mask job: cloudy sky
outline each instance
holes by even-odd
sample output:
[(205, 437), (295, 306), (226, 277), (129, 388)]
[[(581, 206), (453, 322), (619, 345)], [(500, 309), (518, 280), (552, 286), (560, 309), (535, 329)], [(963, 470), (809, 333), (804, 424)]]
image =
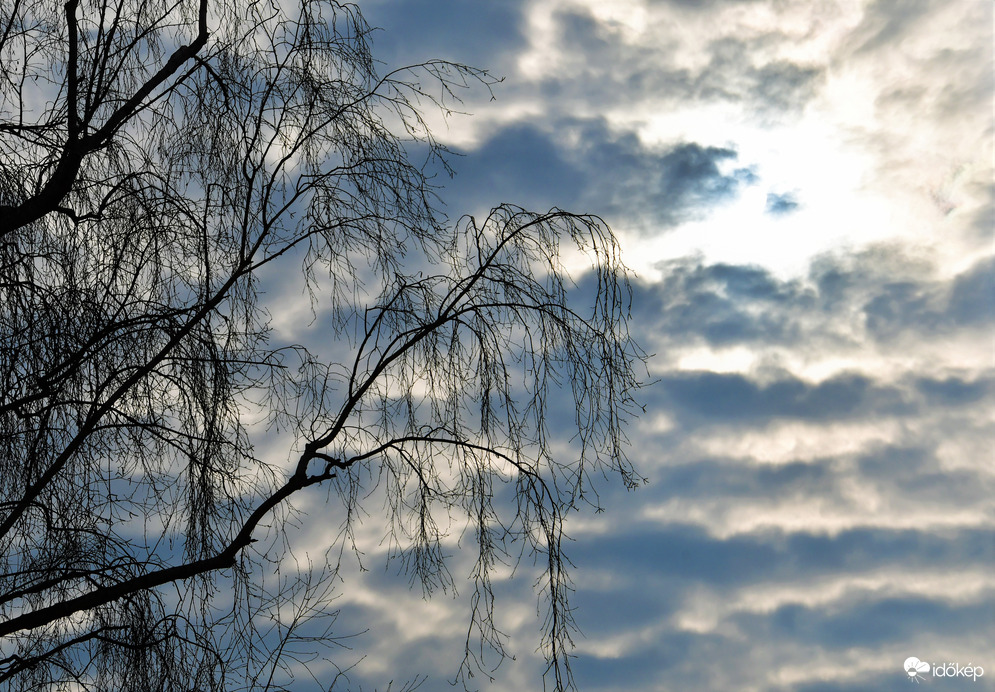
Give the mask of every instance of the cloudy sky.
[[(986, 675), (979, 680), (923, 678), (937, 690), (995, 690), (995, 407), (993, 208), (993, 2), (983, 0), (378, 0), (361, 4), (370, 23), (381, 27), (374, 49), (388, 67), (440, 57), (484, 67), (505, 78), (491, 102), (485, 90), (466, 93), (467, 116), (438, 123), (435, 134), (461, 156), (442, 194), (453, 217), (506, 202), (601, 214), (619, 234), (635, 276), (634, 327), (651, 360), (652, 385), (642, 393), (647, 412), (630, 429), (631, 455), (651, 483), (634, 493), (604, 487), (604, 514), (573, 516), (569, 525), (579, 623), (575, 669), (578, 685), (589, 692), (679, 690), (910, 690), (904, 660), (982, 665)], [(339, 629), (370, 630), (353, 644), (367, 658), (349, 674), (355, 688), (371, 689), (429, 674), (421, 690), (449, 690), (465, 632), (465, 603), (442, 596), (426, 603), (404, 578), (374, 568), (341, 590)], [(534, 654), (539, 623), (528, 577), (502, 586), (501, 619), (515, 653), (481, 689), (498, 692), (538, 689), (543, 664)]]

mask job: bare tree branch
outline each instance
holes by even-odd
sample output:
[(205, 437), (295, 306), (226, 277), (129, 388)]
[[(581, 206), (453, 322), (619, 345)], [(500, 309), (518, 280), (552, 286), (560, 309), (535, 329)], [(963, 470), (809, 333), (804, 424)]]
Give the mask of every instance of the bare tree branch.
[[(446, 170), (446, 151), (427, 127), (425, 109), (457, 112), (461, 90), (498, 81), (483, 70), (436, 60), (381, 72), (368, 44), (371, 31), (354, 5), (327, 0), (234, 5), (203, 0), (68, 1), (62, 8), (40, 0), (18, 0), (0, 6), (0, 679), (11, 689), (148, 690), (287, 689), (298, 675), (312, 676), (326, 690), (343, 683), (352, 664), (333, 661), (347, 635), (332, 629), (342, 561), (363, 550), (355, 538), (358, 521), (379, 521), (389, 550), (427, 595), (456, 586), (448, 544), (464, 534), (475, 553), (465, 649), (454, 653), (455, 676), (467, 686), (506, 657), (491, 579), (498, 568), (523, 563), (535, 581), (550, 684), (560, 691), (574, 686), (569, 667), (573, 628), (565, 534), (568, 514), (597, 504), (597, 479), (609, 475), (631, 488), (642, 481), (625, 458), (624, 424), (634, 411), (641, 351), (627, 336), (628, 276), (613, 235), (601, 218), (554, 209), (540, 214), (503, 203), (484, 218), (444, 219), (426, 166), (410, 157), (413, 144)], [(294, 285), (311, 299), (313, 346), (295, 343), (270, 324), (279, 302), (267, 302), (267, 289)], [(330, 499), (314, 532), (324, 541), (324, 560), (301, 554), (292, 531), (317, 520), (300, 512), (302, 494), (319, 485)], [(591, 265), (576, 283), (559, 258), (564, 250), (586, 254)], [(372, 495), (383, 499), (386, 512), (369, 517), (363, 507)], [(555, 437), (572, 425), (573, 442)]]

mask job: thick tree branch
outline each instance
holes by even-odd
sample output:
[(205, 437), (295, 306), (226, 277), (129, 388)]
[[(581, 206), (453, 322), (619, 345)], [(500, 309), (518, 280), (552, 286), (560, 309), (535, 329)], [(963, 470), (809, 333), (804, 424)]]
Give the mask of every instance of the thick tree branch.
[(157, 588), (170, 583), (187, 579), (206, 573), (233, 567), (239, 552), (252, 543), (252, 534), (259, 522), (276, 506), (299, 490), (331, 478), (335, 476), (325, 474), (314, 477), (296, 475), (266, 499), (250, 514), (233, 540), (221, 551), (212, 557), (155, 571), (95, 590), (86, 594), (26, 613), (0, 623), (0, 638), (20, 631), (34, 629), (68, 617), (76, 613), (93, 609), (133, 594)]
[(71, 0), (65, 6), (69, 29), (70, 77), (68, 81), (68, 136), (55, 169), (40, 191), (18, 205), (0, 205), (0, 219), (4, 219), (0, 231), (0, 237), (37, 220), (56, 209), (72, 188), (85, 157), (105, 146), (118, 130), (139, 108), (148, 96), (202, 49), (209, 37), (207, 25), (207, 0), (200, 0), (198, 19), (198, 33), (193, 43), (177, 48), (162, 67), (116, 110), (100, 128), (89, 134), (82, 134), (79, 130), (77, 68), (77, 33), (75, 15), (77, 0)]

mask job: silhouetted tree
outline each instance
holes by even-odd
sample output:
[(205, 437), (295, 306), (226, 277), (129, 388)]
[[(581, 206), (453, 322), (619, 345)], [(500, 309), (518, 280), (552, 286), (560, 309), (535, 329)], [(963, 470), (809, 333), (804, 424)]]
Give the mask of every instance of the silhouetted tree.
[[(437, 60), (381, 75), (370, 51), (370, 29), (355, 6), (328, 1), (227, 3), (205, 0), (7, 1), (0, 7), (0, 679), (7, 689), (165, 690), (282, 689), (331, 643), (337, 554), (352, 547), (363, 501), (374, 491), (387, 502), (384, 526), (396, 556), (427, 591), (452, 585), (442, 540), (463, 523), (463, 544), (477, 554), (461, 679), (484, 667), (485, 652), (503, 653), (504, 638), (495, 627), (491, 576), (502, 560), (536, 559), (541, 567), (540, 598), (546, 612), (541, 646), (557, 689), (572, 685), (567, 660), (572, 626), (563, 542), (565, 514), (591, 498), (591, 472), (616, 474), (628, 486), (638, 481), (623, 452), (622, 428), (632, 403), (640, 352), (626, 336), (627, 283), (614, 238), (598, 217), (499, 206), (484, 219), (448, 223), (437, 210), (426, 167), (412, 152), (445, 164), (423, 118), (423, 107), (451, 108), (463, 87), (494, 82), (484, 71)], [(301, 274), (324, 345), (277, 344), (258, 288), (273, 266), (285, 275)], [(321, 520), (329, 551), (317, 566), (298, 560), (283, 527), (317, 521), (294, 510), (294, 498), (315, 485), (324, 489), (343, 524)], [(568, 304), (569, 279), (560, 262), (561, 243), (589, 255), (593, 300), (581, 314)], [(572, 393), (575, 445), (554, 455), (545, 417), (551, 399)], [(281, 459), (256, 453), (254, 442), (290, 431)]]

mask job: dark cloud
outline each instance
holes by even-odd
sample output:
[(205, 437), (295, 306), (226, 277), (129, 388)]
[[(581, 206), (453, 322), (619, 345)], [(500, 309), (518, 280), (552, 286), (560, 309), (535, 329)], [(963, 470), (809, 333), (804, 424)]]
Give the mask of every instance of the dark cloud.
[(553, 137), (535, 126), (516, 124), (496, 132), (478, 148), (451, 162), (458, 173), (455, 178), (445, 183), (444, 197), (452, 207), (458, 206), (460, 212), (491, 208), (505, 201), (535, 209), (545, 210), (555, 206), (574, 208), (580, 203), (582, 191), (590, 185), (590, 172), (584, 166), (566, 158), (568, 154)]
[[(882, 493), (896, 497), (909, 506), (944, 508), (954, 496), (962, 506), (982, 506), (995, 490), (995, 485), (990, 477), (971, 468), (954, 469), (944, 468), (937, 458), (930, 442), (923, 440), (916, 446), (901, 446), (889, 445), (859, 455), (856, 460), (857, 477), (868, 487), (873, 487)], [(963, 425), (960, 435), (978, 435), (967, 425)]]
[(868, 337), (883, 344), (912, 333), (927, 338), (948, 338), (951, 331), (995, 325), (995, 258), (986, 258), (946, 282), (932, 277), (933, 268), (907, 259), (898, 251), (881, 251), (860, 255), (828, 257), (815, 261), (806, 280), (782, 280), (760, 267), (719, 264), (707, 265), (692, 257), (657, 264), (663, 276), (659, 282), (636, 284), (633, 307), (641, 335), (650, 343), (694, 343), (699, 340), (717, 347), (758, 343), (840, 348), (857, 346), (850, 328), (852, 314), (860, 316)]
[(748, 79), (751, 83), (749, 94), (755, 103), (766, 111), (790, 111), (799, 107), (813, 98), (822, 80), (823, 74), (821, 68), (802, 66), (784, 61), (775, 61), (763, 65), (748, 72)]
[[(774, 542), (757, 536), (737, 536), (723, 540), (710, 536), (702, 527), (691, 525), (658, 526), (632, 526), (624, 535), (611, 535), (600, 537), (588, 537), (572, 551), (572, 558), (580, 569), (596, 570), (600, 564), (619, 568), (613, 591), (620, 592), (637, 586), (649, 593), (670, 593), (669, 599), (681, 600), (685, 595), (674, 588), (678, 582), (707, 584), (711, 586), (730, 588), (771, 578), (781, 570), (778, 560), (783, 551)], [(646, 607), (662, 615), (659, 604), (668, 602), (655, 599), (646, 601)], [(635, 592), (629, 598), (644, 603), (643, 593)], [(601, 618), (598, 613), (590, 613), (588, 617)]]
[(436, 58), (447, 59), (480, 68), (500, 71), (512, 68), (508, 61), (526, 47), (523, 23), (523, 0), (511, 0), (489, 3), (475, 3), (462, 0), (378, 0), (362, 4), (363, 13), (369, 23), (381, 29), (373, 37), (376, 57), (392, 68)]
[(694, 142), (681, 142), (665, 147), (647, 147), (632, 133), (611, 131), (601, 120), (570, 122), (572, 138), (578, 143), (570, 149), (573, 157), (583, 162), (588, 171), (588, 185), (583, 198), (601, 203), (606, 218), (625, 218), (650, 221), (658, 230), (675, 226), (685, 221), (703, 217), (715, 206), (735, 198), (742, 188), (758, 181), (750, 167), (733, 167), (739, 155), (733, 148), (704, 146)]
[(777, 216), (785, 215), (790, 213), (797, 209), (799, 205), (794, 195), (790, 193), (782, 194), (768, 193), (766, 200), (766, 205), (765, 209), (766, 213)]
[(838, 604), (829, 612), (824, 607), (814, 608), (798, 604), (785, 605), (768, 614), (738, 615), (734, 619), (739, 626), (773, 641), (788, 640), (801, 644), (816, 644), (824, 650), (870, 647), (907, 640), (916, 632), (929, 632), (932, 636), (949, 637), (965, 632), (990, 633), (995, 616), (995, 601), (990, 593), (982, 602), (961, 604), (915, 596), (873, 598), (866, 596), (845, 604)]
[(717, 459), (700, 459), (684, 464), (664, 466), (653, 471), (652, 490), (646, 490), (656, 500), (705, 497), (754, 498), (768, 495), (786, 497), (805, 492), (812, 492), (817, 488), (828, 495), (834, 482), (833, 474), (828, 463), (810, 462), (792, 462), (776, 465), (757, 465), (741, 460)]
[(570, 120), (557, 123), (555, 127), (518, 124), (498, 130), (478, 148), (453, 161), (457, 176), (445, 185), (444, 198), (463, 208), (489, 208), (504, 201), (542, 209), (558, 206), (583, 211), (595, 211), (610, 219), (634, 219), (648, 222), (655, 232), (707, 215), (711, 209), (734, 198), (744, 186), (754, 184), (758, 179), (749, 167), (734, 167), (738, 154), (731, 148), (704, 146), (690, 141), (661, 148), (648, 148), (632, 133), (611, 131), (602, 120)]
[[(786, 533), (777, 531), (736, 535), (723, 539), (712, 536), (699, 526), (670, 524), (663, 526), (641, 524), (627, 527), (625, 535), (586, 536), (570, 553), (580, 570), (596, 571), (610, 565), (618, 570), (612, 591), (621, 592), (637, 586), (650, 592), (700, 584), (722, 590), (768, 582), (799, 582), (813, 577), (868, 573), (890, 567), (913, 570), (940, 566), (985, 569), (995, 556), (995, 531), (979, 529), (952, 530), (942, 533), (929, 531), (856, 528), (831, 535), (802, 532)], [(673, 601), (654, 595), (644, 602), (656, 611), (669, 609)], [(643, 593), (633, 593), (631, 597), (644, 603)], [(685, 598), (678, 592), (673, 598)]]
[(684, 422), (709, 424), (731, 422), (756, 424), (765, 421), (779, 419), (794, 419), (828, 421), (867, 416), (907, 415), (915, 409), (906, 391), (893, 387), (883, 386), (866, 376), (857, 374), (842, 374), (815, 384), (787, 375), (768, 383), (761, 383), (741, 374), (695, 371), (666, 373), (658, 378), (659, 384), (653, 388), (652, 403), (671, 412)]
[(716, 425), (756, 426), (779, 420), (825, 421), (909, 417), (927, 411), (949, 410), (995, 399), (992, 378), (983, 376), (969, 381), (954, 377), (938, 379), (920, 377), (913, 380), (884, 384), (867, 375), (854, 373), (839, 374), (816, 383), (806, 381), (787, 373), (759, 380), (745, 374), (681, 370), (659, 374), (652, 388), (647, 391), (643, 402), (653, 411), (665, 411), (686, 426)]
[(855, 528), (833, 536), (802, 533), (791, 534), (782, 546), (794, 570), (830, 573), (861, 573), (891, 566), (912, 569), (919, 569), (944, 565), (957, 565), (961, 568), (976, 567), (984, 569), (993, 557), (993, 543), (995, 531), (983, 529), (968, 529), (944, 531), (920, 530), (895, 530), (872, 528)]
[(758, 63), (756, 56), (760, 55), (773, 44), (786, 38), (769, 34), (750, 38), (726, 37), (712, 42), (708, 47), (711, 58), (707, 66), (693, 78), (694, 92), (699, 98), (743, 101), (762, 115), (797, 112), (815, 96), (824, 79), (824, 68), (798, 64), (782, 60)]
[(995, 258), (987, 258), (956, 277), (943, 317), (950, 323), (957, 326), (976, 325), (988, 325), (995, 322)]
[(722, 175), (718, 164), (723, 161), (736, 159), (737, 153), (729, 148), (703, 147), (694, 143), (686, 143), (675, 147), (659, 159), (660, 189), (663, 204), (676, 209), (700, 207), (706, 207), (733, 197), (741, 184), (755, 182), (757, 178), (749, 169), (738, 169), (730, 175)]
[[(877, 692), (909, 692), (910, 681), (902, 668), (902, 660), (896, 660), (890, 671), (881, 673), (867, 672), (862, 673), (857, 680), (848, 679), (836, 681), (825, 681), (806, 682), (790, 688), (778, 688), (798, 692), (866, 692), (870, 690)], [(960, 691), (965, 689), (955, 684), (947, 689)]]
[(604, 56), (610, 51), (617, 51), (622, 47), (618, 44), (619, 38), (613, 33), (612, 28), (597, 19), (585, 8), (559, 9), (552, 18), (556, 26), (556, 36), (550, 38), (567, 45), (583, 46), (583, 55), (589, 59), (596, 56)]
[(870, 332), (882, 338), (894, 337), (899, 331), (906, 330), (910, 324), (905, 319), (911, 315), (929, 316), (928, 323), (936, 326), (936, 319), (940, 316), (930, 308), (932, 293), (929, 286), (917, 281), (897, 281), (884, 284), (863, 304), (863, 312), (866, 318), (866, 325)]
[(916, 385), (919, 390), (927, 399), (930, 405), (940, 407), (947, 407), (962, 406), (976, 403), (987, 397), (991, 396), (993, 392), (993, 381), (991, 377), (983, 376), (973, 380), (968, 380), (957, 377), (949, 377), (941, 379), (923, 377), (916, 379)]
[(887, 282), (885, 277), (871, 277), (883, 282), (863, 305), (868, 330), (879, 339), (889, 339), (911, 331), (922, 332), (926, 331), (939, 332), (955, 328), (989, 325), (995, 322), (995, 258), (989, 257), (979, 262), (968, 270), (956, 276), (949, 285), (925, 278), (920, 280), (909, 279), (902, 281)]
[[(721, 540), (693, 526), (626, 526), (625, 533), (583, 538), (574, 553), (580, 575), (609, 570), (614, 578), (608, 583), (595, 576), (592, 586), (581, 583), (576, 598), (582, 627), (602, 633), (602, 620), (613, 623), (606, 632), (621, 634), (637, 632), (655, 623), (670, 623), (676, 606), (705, 590), (721, 603), (725, 595), (753, 585), (828, 583), (835, 577), (862, 576), (893, 570), (912, 574), (922, 569), (985, 570), (992, 562), (995, 537), (991, 530), (967, 529), (944, 532), (858, 528), (834, 535), (772, 532), (745, 534)], [(628, 648), (622, 656), (587, 654), (578, 659), (577, 670), (591, 689), (644, 689), (646, 684), (619, 685), (619, 675), (628, 668), (635, 680), (668, 680), (684, 689), (726, 689), (730, 678), (742, 681), (746, 687), (774, 690), (819, 689), (891, 689), (890, 678), (908, 685), (897, 660), (895, 677), (881, 676), (882, 685), (867, 686), (879, 679), (872, 673), (859, 688), (827, 680), (784, 688), (763, 677), (811, 652), (890, 649), (907, 641), (910, 653), (928, 654), (921, 646), (967, 636), (981, 642), (991, 631), (995, 599), (989, 590), (965, 602), (958, 593), (930, 596), (903, 593), (903, 584), (891, 588), (874, 589), (855, 586), (826, 604), (787, 603), (772, 610), (733, 611), (724, 616), (718, 628), (701, 632), (683, 631), (673, 626), (659, 627), (652, 639)], [(612, 615), (616, 611), (637, 614), (628, 629)], [(721, 658), (723, 665), (700, 665)], [(766, 494), (777, 498), (779, 487)]]
[(777, 343), (793, 343), (801, 337), (802, 331), (799, 321), (799, 312), (813, 310), (818, 304), (818, 294), (798, 281), (782, 282), (762, 268), (721, 264), (706, 266), (693, 259), (682, 259), (658, 265), (663, 275), (661, 282), (637, 285), (633, 308), (642, 333), (652, 340), (693, 342), (700, 339), (717, 346), (756, 342)]

